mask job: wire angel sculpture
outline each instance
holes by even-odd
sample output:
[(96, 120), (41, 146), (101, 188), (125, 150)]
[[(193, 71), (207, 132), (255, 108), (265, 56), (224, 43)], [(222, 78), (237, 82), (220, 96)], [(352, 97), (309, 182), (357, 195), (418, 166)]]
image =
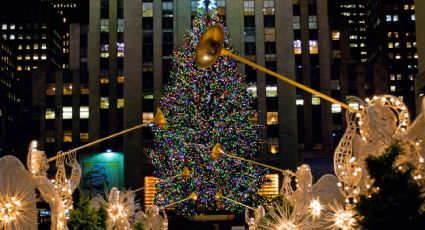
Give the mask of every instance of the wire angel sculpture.
[[(79, 185), (81, 177), (81, 168), (76, 158), (76, 152), (60, 156), (56, 162), (57, 171), (54, 180), (48, 180), (46, 172), (48, 168), (47, 159), (44, 152), (37, 150), (35, 142), (32, 142), (30, 146), (27, 158), (27, 165), (33, 177), (37, 189), (39, 190), (42, 197), (45, 201), (49, 203), (51, 210), (51, 228), (56, 230), (67, 229), (67, 217), (69, 210), (73, 208), (72, 194)], [(71, 167), (71, 174), (69, 179), (66, 174), (66, 167)], [(57, 154), (60, 155), (61, 151)]]
[(37, 217), (36, 204), (35, 187), (30, 173), (25, 168), (19, 159), (8, 154), (7, 156), (0, 158), (0, 176), (1, 174), (0, 183), (0, 229), (10, 230), (15, 229), (37, 229)]
[(132, 190), (125, 191), (121, 191), (114, 187), (107, 195), (107, 200), (100, 196), (99, 197), (100, 202), (102, 206), (106, 207), (108, 215), (107, 222), (107, 229), (110, 230), (114, 229), (115, 230), (119, 230), (132, 229), (132, 224), (135, 216), (135, 212), (139, 209), (138, 203), (135, 203), (135, 194)]
[(251, 215), (250, 209), (245, 209), (245, 222), (248, 224), (249, 230), (252, 230), (257, 229), (259, 223), (261, 219), (261, 218), (265, 216), (265, 211), (264, 207), (260, 205), (254, 210), (252, 214)]
[(167, 230), (168, 228), (168, 217), (166, 213), (164, 208), (160, 208), (157, 206), (150, 206), (146, 209), (146, 213), (142, 211), (140, 211), (136, 213), (135, 222), (139, 222), (143, 224), (145, 230)]
[[(396, 142), (400, 144), (404, 152), (395, 164), (400, 167), (407, 162), (414, 165), (416, 170), (413, 173), (414, 179), (423, 180), (424, 176), (424, 144), (422, 140), (425, 138), (425, 133), (423, 129), (425, 122), (425, 117), (422, 112), (411, 126), (410, 121), (410, 114), (405, 104), (395, 96), (387, 95), (376, 96), (371, 99), (366, 99), (365, 102), (358, 98), (351, 97), (348, 102), (360, 104), (358, 112), (347, 111), (346, 117), (347, 123), (347, 128), (342, 138), (335, 151), (334, 160), (334, 165), (335, 173), (340, 181), (340, 189), (346, 198), (346, 203), (352, 204), (357, 202), (357, 197), (361, 194), (366, 194), (371, 185), (371, 181), (366, 170), (364, 161), (366, 157), (372, 155), (376, 156), (382, 154), (387, 147)], [(425, 101), (422, 106), (425, 112)]]

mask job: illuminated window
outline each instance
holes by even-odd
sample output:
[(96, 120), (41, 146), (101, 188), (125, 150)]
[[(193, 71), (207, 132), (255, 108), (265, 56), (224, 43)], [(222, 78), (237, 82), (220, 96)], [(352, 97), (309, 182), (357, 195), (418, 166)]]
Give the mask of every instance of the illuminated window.
[(17, 67), (17, 71), (22, 71), (22, 66), (18, 65)]
[(143, 7), (142, 5), (143, 10), (142, 17), (153, 17), (153, 3), (151, 2), (143, 2)]
[(390, 80), (395, 80), (395, 75), (394, 74), (390, 74)]
[(253, 0), (245, 0), (244, 3), (244, 15), (254, 15), (254, 5), (255, 5)]
[(392, 85), (391, 87), (390, 85), (390, 90), (391, 92), (395, 92), (396, 90), (396, 86)]
[(309, 23), (308, 21), (309, 25), (309, 29), (317, 29), (317, 16), (315, 15), (310, 15), (309, 18)]
[(17, 58), (17, 60), (22, 60), (22, 55), (18, 55)]
[(105, 84), (109, 83), (109, 79), (107, 78), (101, 78), (100, 81), (101, 84)]
[(42, 60), (46, 60), (47, 58), (45, 54), (42, 54), (41, 57)]
[(63, 142), (72, 142), (72, 131), (63, 131)]
[(320, 105), (320, 97), (316, 96), (318, 95), (313, 95), (312, 98), (312, 105)]
[(153, 112), (144, 112), (142, 115), (143, 123), (145, 123), (149, 122), (153, 120), (154, 116)]
[(272, 42), (276, 41), (276, 37), (275, 28), (273, 27), (266, 27), (264, 28), (265, 38), (264, 37), (265, 41), (266, 42)]
[(410, 8), (408, 4), (405, 4), (404, 6), (404, 10), (409, 10)]
[(39, 47), (38, 44), (34, 44), (33, 46), (34, 50), (38, 50)]
[(278, 124), (278, 112), (267, 112), (267, 125), (274, 125)]
[(276, 0), (264, 0), (264, 4), (263, 7), (264, 5), (263, 11), (264, 15), (274, 15), (274, 1)]
[(31, 59), (30, 55), (26, 55), (25, 58), (25, 60), (30, 60)]
[(23, 46), (22, 48), (22, 45), (18, 45), (18, 50), (22, 50)]
[(399, 42), (395, 42), (394, 45), (395, 48), (399, 48), (400, 47), (400, 43)]
[(411, 48), (412, 47), (412, 43), (410, 42), (406, 42), (406, 46), (407, 48)]
[(411, 6), (411, 10), (414, 10), (415, 9), (415, 5), (413, 3)]
[(390, 15), (386, 15), (386, 19), (387, 23), (388, 21), (392, 21), (392, 16)]
[(117, 76), (117, 83), (124, 83), (125, 79), (124, 76)]
[(63, 119), (72, 119), (72, 107), (70, 106), (64, 106), (62, 112)]
[(72, 84), (70, 83), (64, 83), (63, 88), (63, 95), (72, 95)]
[(100, 109), (108, 109), (109, 107), (109, 98), (107, 97), (101, 97), (100, 100)]
[(80, 119), (88, 119), (89, 117), (89, 107), (87, 106), (80, 106)]
[(52, 130), (47, 130), (46, 133), (45, 138), (45, 142), (48, 143), (53, 143), (55, 142), (54, 135), (54, 131)]
[(340, 40), (340, 32), (338, 31), (332, 31), (332, 40)]
[(331, 108), (332, 113), (341, 113), (342, 110), (341, 105), (337, 104), (333, 104), (332, 103)]
[(122, 99), (117, 99), (117, 108), (124, 108), (124, 99), (120, 98)]
[(82, 84), (80, 88), (80, 94), (85, 94), (83, 95), (89, 94), (89, 86), (86, 84)]
[(38, 55), (34, 54), (33, 56), (33, 60), (38, 60), (39, 59)]
[(304, 105), (304, 101), (300, 95), (297, 95), (296, 98), (296, 105), (299, 106), (303, 106)]
[(309, 42), (310, 50), (310, 54), (318, 54), (318, 44), (317, 40), (310, 40)]
[(55, 95), (55, 85), (53, 84), (47, 84), (46, 87), (46, 95)]
[(393, 21), (398, 21), (398, 15), (393, 15)]
[(275, 155), (273, 154), (278, 154), (279, 152), (279, 148), (278, 139), (276, 138), (269, 138), (268, 141), (268, 153), (272, 154)]
[(15, 40), (15, 35), (14, 34), (10, 34), (9, 39), (11, 40)]
[(397, 53), (395, 56), (395, 59), (401, 59), (401, 55)]
[(46, 43), (42, 43), (41, 48), (42, 50), (46, 50), (47, 48), (47, 47)]
[(416, 20), (416, 18), (414, 14), (411, 15), (411, 20), (414, 21)]
[(293, 16), (293, 29), (300, 29), (300, 16)]
[(294, 40), (294, 54), (300, 54), (302, 53), (301, 44), (301, 40)]
[(277, 86), (267, 86), (266, 89), (266, 97), (277, 97)]
[(85, 142), (89, 141), (89, 133), (80, 133), (80, 140), (81, 142)]
[(108, 33), (109, 31), (109, 19), (101, 19), (100, 24), (100, 32), (103, 33)]
[(393, 43), (389, 42), (391, 43), (388, 43), (388, 48), (393, 48)]
[(55, 111), (52, 109), (46, 109), (45, 116), (46, 121), (48, 119), (55, 119)]
[(100, 58), (108, 58), (109, 57), (109, 53), (107, 52), (101, 52), (100, 54)]

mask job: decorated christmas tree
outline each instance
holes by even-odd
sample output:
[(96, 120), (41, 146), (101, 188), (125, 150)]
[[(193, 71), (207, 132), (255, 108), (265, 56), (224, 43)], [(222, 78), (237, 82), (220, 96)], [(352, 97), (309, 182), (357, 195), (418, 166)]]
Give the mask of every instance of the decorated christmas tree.
[(370, 189), (372, 196), (361, 196), (356, 208), (359, 214), (359, 224), (365, 229), (425, 229), (425, 214), (423, 208), (425, 204), (425, 199), (421, 185), (413, 178), (412, 173), (414, 166), (408, 162), (400, 165), (396, 163), (403, 159), (403, 149), (397, 142), (389, 147), (383, 155), (377, 156), (370, 156), (366, 159), (367, 169), (371, 177), (374, 181)]
[[(172, 57), (173, 68), (171, 72), (171, 80), (161, 100), (160, 107), (167, 121), (166, 127), (154, 127), (154, 148), (148, 152), (149, 157), (155, 168), (155, 175), (163, 181), (157, 184), (157, 192), (156, 201), (158, 206), (163, 206), (180, 201), (188, 197), (194, 192), (197, 196), (196, 200), (188, 200), (175, 205), (178, 213), (187, 215), (211, 211), (222, 210), (236, 212), (244, 210), (244, 207), (226, 199), (215, 197), (217, 193), (243, 204), (255, 207), (264, 199), (257, 193), (264, 180), (265, 170), (255, 165), (223, 156), (215, 162), (211, 157), (211, 150), (219, 142), (226, 153), (252, 160), (256, 158), (260, 146), (259, 127), (255, 122), (256, 112), (251, 107), (252, 97), (248, 92), (244, 77), (238, 71), (238, 64), (228, 57), (220, 57), (212, 67), (204, 69), (198, 67), (195, 61), (195, 49), (202, 34), (210, 25), (219, 25), (224, 26), (217, 13), (214, 1), (200, 1), (198, 9), (194, 19), (192, 29), (186, 33), (183, 47), (174, 53)], [(176, 177), (170, 180), (166, 179), (180, 174), (185, 166), (190, 170), (190, 177)], [(225, 27), (226, 38), (224, 45), (228, 47), (227, 32)]]

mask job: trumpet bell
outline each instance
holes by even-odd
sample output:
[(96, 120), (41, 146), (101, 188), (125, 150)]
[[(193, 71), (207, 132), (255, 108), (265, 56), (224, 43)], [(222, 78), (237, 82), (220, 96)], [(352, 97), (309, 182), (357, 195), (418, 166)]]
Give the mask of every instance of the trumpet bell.
[(220, 143), (216, 143), (213, 147), (211, 153), (211, 157), (213, 161), (215, 161), (219, 160), (224, 153), (223, 148), (222, 150), (222, 145)]
[(207, 29), (207, 30), (202, 36), (197, 46), (195, 53), (195, 59), (198, 65), (203, 68), (207, 68), (213, 65), (216, 61), (220, 55), (223, 48), (224, 40), (224, 31), (219, 25), (214, 25)]
[(157, 111), (155, 115), (153, 121), (152, 119), (152, 123), (158, 126), (166, 127), (166, 121), (164, 116), (160, 108), (158, 106)]

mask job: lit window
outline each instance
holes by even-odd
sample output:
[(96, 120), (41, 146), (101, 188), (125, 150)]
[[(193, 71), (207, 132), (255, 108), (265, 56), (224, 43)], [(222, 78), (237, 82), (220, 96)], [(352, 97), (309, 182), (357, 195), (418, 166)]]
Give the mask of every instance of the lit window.
[(39, 59), (38, 55), (33, 55), (33, 60), (38, 60)]
[(63, 131), (63, 142), (72, 142), (72, 131)]
[(294, 40), (294, 54), (300, 54), (302, 53), (301, 44), (301, 40)]
[(400, 43), (399, 42), (395, 42), (394, 45), (395, 48), (399, 48), (400, 47)]
[(320, 97), (316, 96), (318, 95), (313, 95), (312, 98), (312, 105), (320, 105)]
[(46, 109), (45, 116), (46, 121), (48, 119), (55, 119), (55, 111), (52, 109)]
[(411, 6), (411, 10), (414, 10), (415, 9), (415, 5), (413, 3)]
[(398, 21), (398, 15), (393, 15), (393, 21)]
[(391, 81), (395, 80), (395, 75), (394, 74), (390, 74), (390, 80), (393, 80)]
[(331, 108), (332, 113), (341, 113), (342, 110), (341, 105), (337, 104), (333, 104), (332, 103)]
[(392, 37), (392, 32), (387, 32), (387, 37), (390, 38)]
[(2, 30), (7, 30), (7, 24), (2, 24)]
[(72, 107), (70, 106), (64, 106), (62, 112), (63, 119), (72, 119)]
[(34, 50), (38, 50), (39, 47), (38, 44), (33, 44), (33, 46)]
[(124, 76), (117, 76), (117, 83), (124, 83), (125, 79)]
[(391, 87), (390, 85), (390, 90), (391, 92), (395, 92), (396, 90), (396, 86), (392, 85)]
[(263, 7), (264, 5), (263, 11), (264, 15), (274, 15), (274, 1), (276, 0), (264, 0), (264, 4)]
[(254, 5), (255, 5), (253, 0), (245, 0), (244, 3), (244, 14), (245, 16), (250, 15), (254, 15)]
[(122, 99), (117, 99), (117, 108), (124, 108), (124, 99), (120, 98)]
[(153, 3), (151, 2), (143, 2), (143, 7), (142, 5), (143, 10), (142, 17), (153, 17)]
[(100, 26), (100, 32), (103, 33), (108, 33), (109, 31), (109, 19), (101, 19), (100, 24), (101, 28)]
[(100, 100), (100, 108), (103, 109), (108, 109), (109, 107), (109, 101), (108, 97), (101, 97)]
[(46, 54), (42, 54), (41, 57), (42, 60), (46, 60), (47, 59)]
[(416, 18), (414, 14), (411, 15), (411, 20), (414, 21), (416, 20)]
[(10, 34), (9, 39), (11, 40), (15, 40), (15, 35), (14, 34)]
[(89, 133), (80, 133), (80, 140), (81, 142), (85, 142), (89, 141)]
[(25, 60), (30, 60), (31, 59), (30, 55), (26, 55), (25, 58)]
[(72, 95), (72, 84), (70, 83), (64, 83), (63, 88), (63, 95)]
[(13, 30), (15, 29), (15, 24), (10, 24), (10, 29)]
[(267, 125), (274, 125), (278, 124), (278, 112), (267, 112)]
[(300, 29), (300, 16), (293, 16), (293, 29)]
[(338, 31), (332, 31), (332, 40), (339, 40), (340, 38), (340, 32)]
[(100, 81), (101, 84), (105, 84), (109, 83), (109, 79), (105, 78), (101, 78)]
[(88, 119), (89, 117), (89, 107), (87, 106), (80, 106), (80, 119)]
[(22, 55), (18, 55), (17, 58), (17, 60), (22, 60)]
[(100, 58), (108, 58), (109, 57), (109, 53), (107, 52), (101, 52), (100, 54)]
[(386, 15), (386, 21), (392, 21), (392, 16), (390, 15)]
[(407, 48), (411, 48), (412, 46), (411, 42), (406, 42), (406, 46)]
[(277, 97), (277, 87), (275, 86), (267, 86), (266, 89), (266, 97)]
[(317, 40), (310, 40), (309, 43), (310, 48), (309, 51), (310, 49), (310, 54), (318, 54), (318, 44)]
[(264, 28), (265, 38), (264, 37), (265, 41), (266, 42), (275, 42), (276, 40), (275, 28), (273, 27), (266, 27)]
[(276, 138), (269, 138), (268, 141), (268, 152), (271, 154), (278, 154), (279, 152), (279, 148), (278, 139)]
[(18, 50), (22, 50), (22, 45), (18, 45)]
[(401, 55), (400, 54), (396, 54), (395, 57), (395, 59), (401, 59)]
[(393, 46), (394, 48), (393, 43), (389, 42), (391, 43), (388, 43), (388, 48), (393, 48)]
[(46, 43), (42, 43), (41, 48), (42, 50), (46, 50), (47, 48), (47, 47)]
[(83, 84), (82, 86), (81, 84), (80, 90), (80, 94), (85, 94), (83, 95), (89, 94), (89, 86), (87, 84)]
[(315, 15), (310, 15), (309, 18), (309, 29), (317, 29), (317, 16)]
[(55, 85), (53, 84), (47, 84), (46, 87), (46, 95), (55, 95)]
[(297, 95), (296, 98), (296, 105), (299, 106), (303, 106), (304, 105), (304, 101), (302, 97), (299, 95)]
[(396, 79), (398, 80), (402, 80), (402, 75), (401, 74), (397, 74)]
[(405, 4), (404, 6), (404, 10), (409, 10), (410, 8), (408, 4)]
[(22, 66), (18, 65), (17, 67), (17, 71), (22, 71)]
[(149, 122), (153, 120), (154, 116), (153, 112), (144, 112), (142, 115), (143, 123), (145, 123)]

